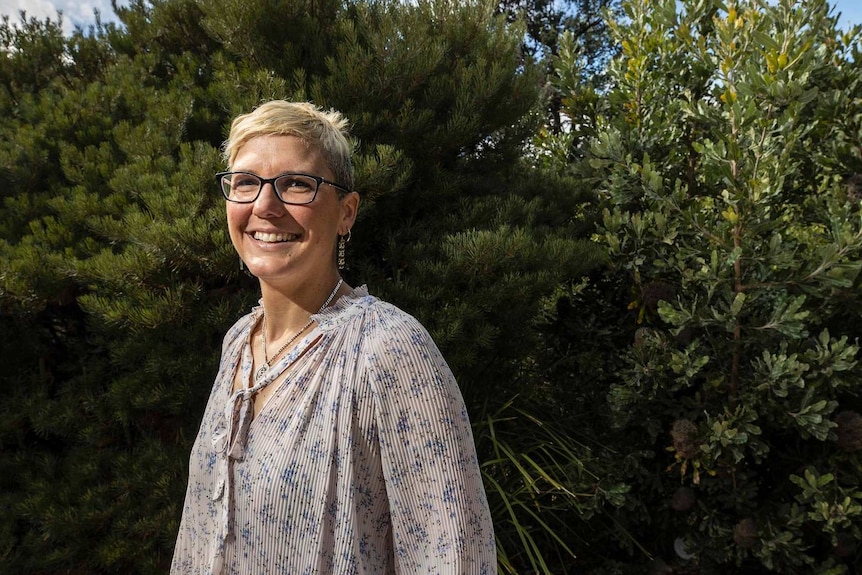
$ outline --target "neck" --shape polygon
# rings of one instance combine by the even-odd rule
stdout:
[[[260,282],[264,312],[266,319],[266,341],[275,343],[281,338],[294,333],[305,325],[311,315],[317,313],[338,283],[340,278],[337,272],[333,272],[330,276],[301,284],[290,289],[286,289],[282,286],[277,286],[263,280]],[[349,291],[350,287],[343,284],[330,302],[330,306],[340,295]]]

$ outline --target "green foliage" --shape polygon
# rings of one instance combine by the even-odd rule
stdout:
[[[0,304],[7,333],[27,335],[9,339],[4,346],[4,385],[9,391],[3,406],[2,461],[13,472],[3,479],[3,569],[11,573],[80,570],[88,572],[164,572],[183,496],[184,464],[197,422],[188,416],[207,397],[201,382],[211,375],[224,325],[236,314],[238,297],[230,303],[215,272],[231,262],[219,226],[221,210],[204,184],[219,162],[213,146],[182,141],[191,119],[197,78],[182,75],[151,51],[128,54],[115,42],[123,34],[111,26],[64,38],[53,24],[33,21],[3,28],[7,41],[3,61],[9,66],[41,57],[38,76],[13,68],[3,111],[2,173],[12,185],[4,187],[0,246],[4,267],[0,283]],[[36,53],[50,40],[60,48]],[[175,21],[179,28],[191,21]]]
[[[548,35],[549,59],[537,65],[523,54],[524,26],[510,17],[525,6],[474,2],[362,3],[162,0],[118,7],[123,26],[101,25],[65,38],[56,22],[31,20],[0,25],[0,172],[9,184],[0,191],[0,318],[5,400],[0,407],[0,462],[9,471],[0,480],[0,572],[164,573],[170,558],[184,490],[185,462],[213,378],[223,332],[257,297],[254,281],[241,275],[225,232],[223,207],[211,180],[230,118],[271,97],[305,99],[346,112],[357,140],[355,162],[362,207],[349,249],[347,279],[405,308],[428,327],[458,377],[470,410],[505,573],[783,572],[837,574],[858,571],[862,520],[862,411],[858,333],[862,244],[860,30],[839,31],[824,2],[629,1],[609,28],[620,51],[603,77],[593,76],[584,28]],[[540,25],[556,26],[550,5],[539,3]],[[561,116],[543,127],[548,93]]]
[[[572,362],[596,361],[607,372],[590,384],[607,388],[607,431],[594,422],[596,436],[620,450],[626,467],[608,459],[609,474],[622,473],[628,484],[626,534],[617,536],[623,549],[632,535],[644,546],[629,562],[633,571],[654,559],[675,572],[766,572],[849,573],[860,567],[848,543],[862,537],[860,473],[857,438],[861,366],[858,359],[862,208],[849,181],[862,170],[862,83],[858,67],[860,30],[839,31],[824,2],[651,2],[632,0],[623,6],[627,18],[610,24],[622,51],[609,67],[614,86],[587,127],[593,134],[589,157],[570,168],[595,182],[605,206],[594,239],[609,250],[611,267],[594,281],[603,286],[598,304],[575,292],[573,296],[594,315],[549,324],[549,341],[558,342],[560,330],[612,329],[617,345],[604,354],[587,346],[568,352]],[[580,403],[600,393],[601,387],[573,398]],[[675,499],[682,489],[687,495],[684,506]],[[559,66],[577,66],[570,55]]]
[[[601,497],[597,495],[600,479],[591,474],[584,460],[585,446],[561,433],[555,427],[516,407],[509,401],[496,412],[475,423],[477,447],[481,450],[491,449],[494,456],[483,462],[483,469],[500,547],[500,570],[505,573],[517,573],[527,566],[536,573],[553,573],[576,557],[567,541],[578,537],[578,512],[585,515]],[[527,445],[520,439],[529,428],[531,440]],[[557,550],[554,556],[548,550]]]

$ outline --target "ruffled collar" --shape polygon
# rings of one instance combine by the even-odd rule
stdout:
[[[368,304],[376,300],[374,296],[369,295],[367,285],[363,284],[342,295],[326,308],[317,313],[312,314],[309,318],[314,320],[319,330],[328,331],[364,310]],[[253,326],[259,321],[264,311],[262,298],[250,311],[248,326]]]

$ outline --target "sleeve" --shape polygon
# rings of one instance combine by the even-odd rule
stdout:
[[[497,572],[494,532],[466,408],[455,378],[427,331],[412,317],[394,308],[398,313],[381,319],[373,331],[365,354],[367,375],[372,390],[380,451],[391,519],[396,572],[406,574],[451,574],[491,575]]]

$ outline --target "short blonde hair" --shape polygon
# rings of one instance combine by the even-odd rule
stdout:
[[[309,145],[316,146],[323,155],[333,173],[336,183],[350,190],[354,187],[353,169],[351,159],[352,145],[348,131],[349,121],[341,114],[334,110],[325,111],[309,102],[290,102],[283,100],[272,100],[261,105],[251,112],[237,117],[233,121],[228,138],[223,145],[223,154],[228,166],[232,166],[237,155],[242,146],[255,137],[269,135],[289,135],[298,137]]]

